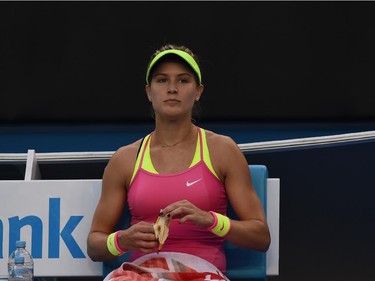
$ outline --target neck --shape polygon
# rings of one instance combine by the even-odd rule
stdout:
[[[171,126],[160,128],[156,128],[154,134],[153,140],[154,140],[156,144],[160,145],[161,147],[168,148],[177,146],[184,143],[190,142],[191,140],[195,140],[196,135],[195,132],[197,132],[196,126],[191,123],[187,124],[189,125],[183,126]]]

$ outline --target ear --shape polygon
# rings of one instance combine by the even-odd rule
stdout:
[[[150,102],[152,102],[151,95],[151,90],[149,85],[146,85],[145,88],[145,92],[146,90],[147,97]]]
[[[205,85],[201,84],[197,87],[197,92],[196,94],[195,101],[199,101],[199,98],[200,100],[202,93],[203,95],[204,87],[204,86]]]

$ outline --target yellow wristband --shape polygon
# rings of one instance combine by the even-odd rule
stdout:
[[[215,220],[215,222],[212,228],[210,229],[212,233],[213,233],[220,237],[223,237],[228,234],[231,228],[231,222],[229,218],[228,217],[218,213],[210,211],[210,213],[214,216]]]
[[[117,238],[118,232],[114,232],[109,235],[107,239],[107,247],[110,253],[115,256],[119,256],[125,253],[126,251],[121,250],[117,244]]]

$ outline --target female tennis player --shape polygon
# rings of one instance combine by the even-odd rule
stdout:
[[[270,235],[264,211],[253,187],[246,159],[235,142],[229,137],[198,127],[193,120],[193,113],[195,106],[202,97],[204,88],[202,75],[197,57],[190,49],[184,46],[165,45],[153,54],[147,67],[145,91],[154,111],[155,126],[153,131],[142,139],[118,149],[108,163],[103,176],[101,196],[94,215],[90,232],[88,236],[88,254],[93,261],[103,261],[112,259],[130,250],[130,263],[153,253],[179,253],[204,260],[225,275],[226,265],[224,246],[224,239],[242,247],[266,252],[270,244]],[[167,237],[160,250],[159,240],[155,234],[154,224],[159,217],[167,216],[171,219],[168,228]],[[114,231],[127,202],[131,215],[131,227]],[[235,220],[226,216],[226,210],[229,201],[239,218]]]

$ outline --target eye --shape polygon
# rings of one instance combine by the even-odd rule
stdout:
[[[157,78],[156,81],[158,83],[164,83],[168,80],[165,78]]]
[[[193,79],[189,76],[187,76],[183,75],[185,76],[180,77],[179,82],[182,83],[190,83],[192,80]]]

